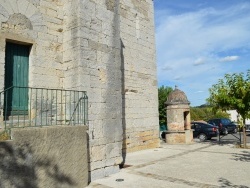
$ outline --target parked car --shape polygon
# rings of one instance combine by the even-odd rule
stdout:
[[[193,132],[193,136],[194,138],[198,138],[201,141],[203,141],[211,139],[213,137],[217,137],[218,135],[218,128],[216,126],[209,124],[205,122],[204,122],[195,121],[191,122],[191,129],[195,130]]]
[[[220,134],[227,135],[229,133],[237,133],[237,124],[231,121],[230,119],[226,118],[214,118],[216,119],[212,119],[208,120],[208,123],[216,126],[219,128]]]
[[[246,128],[246,132],[250,132],[250,124],[246,124],[245,126]]]

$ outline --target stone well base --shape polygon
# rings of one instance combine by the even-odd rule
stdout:
[[[183,131],[167,131],[166,134],[166,143],[171,144],[187,144],[192,143],[193,139],[193,131],[191,130],[187,130]]]

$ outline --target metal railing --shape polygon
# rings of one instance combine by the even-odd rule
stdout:
[[[37,88],[25,87],[20,87],[14,86],[3,90],[5,91],[0,92],[0,128],[4,128],[5,131],[10,129],[14,127],[32,127],[43,126],[66,125],[87,125],[88,119],[88,99],[87,95],[85,91],[66,90],[56,89]]]

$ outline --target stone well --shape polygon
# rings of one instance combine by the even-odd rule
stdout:
[[[166,107],[167,119],[168,131],[166,131],[166,143],[173,144],[179,144],[183,143],[187,144],[192,142],[193,138],[193,132],[191,128],[190,121],[190,107],[189,105],[190,103],[187,98],[184,92],[175,87],[175,90],[170,93],[166,102],[165,103]]]

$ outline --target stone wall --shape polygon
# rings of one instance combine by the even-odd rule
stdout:
[[[65,5],[64,45],[66,50],[63,56],[65,75],[65,89],[78,89],[87,91],[89,103],[89,144],[91,180],[97,179],[114,173],[119,171],[119,165],[122,161],[122,136],[123,132],[122,125],[122,110],[121,65],[120,50],[121,46],[120,37],[119,1],[108,1],[92,0],[90,1],[72,1]]]
[[[153,0],[95,0],[73,1],[59,0],[53,1],[39,0],[22,0],[1,1],[0,28],[0,89],[3,88],[4,70],[5,41],[10,39],[24,42],[32,45],[30,57],[29,86],[34,87],[59,88],[87,91],[88,97],[89,118],[88,128],[89,140],[90,168],[92,180],[106,176],[119,171],[119,164],[125,161],[124,153],[145,149],[159,146],[158,105],[156,70]],[[24,24],[17,27],[8,26],[10,16],[17,13]]]
[[[186,136],[184,130],[183,132],[179,132],[173,133],[170,134],[166,133],[166,143],[171,144],[181,144],[186,143]]]
[[[0,183],[0,187],[58,187],[62,188],[71,187],[84,187],[88,185],[88,160],[87,141],[86,126],[77,126],[73,127],[59,126],[57,127],[29,128],[19,129],[12,129],[12,140],[10,141],[0,142],[0,175],[1,179]]]
[[[0,12],[0,81],[0,90],[2,91],[4,87],[4,69],[5,47],[6,41],[14,41],[25,44],[30,45],[31,49],[29,61],[29,87],[63,88],[62,82],[63,80],[62,62],[63,22],[63,11],[61,11],[63,5],[60,0],[50,2],[43,0],[39,1],[33,0],[9,0],[7,1],[1,1]]]
[[[121,51],[122,59],[122,65],[123,95],[123,113],[126,115],[123,117],[124,139],[123,147],[124,152],[128,152],[151,148],[159,147],[159,134],[158,101],[158,93],[156,75],[155,41],[154,34],[154,19],[153,0],[139,0],[141,1],[133,0],[123,0],[120,7],[121,23],[121,33],[122,47]]]
[[[170,131],[166,132],[166,143],[171,144],[191,144],[193,141],[193,130],[187,130],[183,131]]]
[[[168,106],[166,111],[168,123],[168,127],[170,130],[179,131],[183,131],[185,130],[185,126],[187,123],[187,129],[190,129],[190,109],[188,105],[177,104],[179,105],[174,105]],[[185,112],[189,112],[186,118],[185,120],[184,117]]]
[[[68,50],[64,52],[65,88],[70,89],[80,88],[87,91],[89,98],[89,125],[90,157],[91,176],[92,180],[117,172],[119,169],[118,164],[125,160],[121,158],[121,149],[125,152],[140,150],[159,146],[157,88],[154,35],[153,2],[150,0],[138,2],[136,1],[93,0],[91,1],[82,1],[80,4],[76,2],[69,3],[65,6],[64,47]]]

